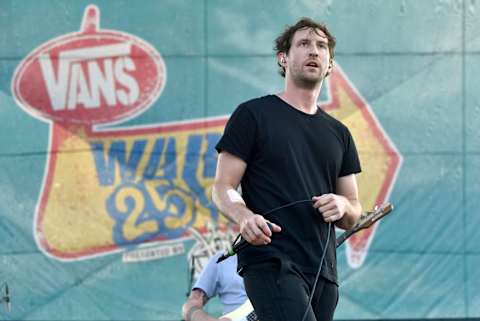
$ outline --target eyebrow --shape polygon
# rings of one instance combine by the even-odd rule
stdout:
[[[328,45],[328,38],[324,37],[321,38],[323,39],[315,40],[314,42],[319,43],[323,43]],[[308,38],[301,38],[296,42],[299,43],[303,41],[305,41],[312,42],[312,40]]]

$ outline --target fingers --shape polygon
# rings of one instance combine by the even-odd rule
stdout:
[[[245,227],[241,232],[242,237],[248,242],[253,244],[257,242],[256,241],[257,238],[255,234],[251,229],[246,226]]]
[[[263,218],[259,215],[255,215],[242,222],[240,231],[244,239],[248,242],[254,245],[260,245],[267,244],[271,241],[269,237],[271,234],[266,223]],[[269,234],[265,234],[261,227],[264,223],[267,230]]]
[[[281,232],[281,230],[282,230],[280,226],[274,223],[267,221],[270,226],[272,232]]]
[[[320,196],[316,196],[312,197],[313,205],[313,207],[318,208],[324,205],[326,205],[334,201],[334,196],[331,194],[324,194]]]
[[[265,220],[262,215],[255,215],[242,222],[240,229],[243,238],[248,242],[254,245],[265,245],[270,243],[271,241],[272,232],[280,232],[281,230],[280,226]]]
[[[265,220],[265,221],[260,223],[259,227],[263,233],[264,234],[270,237],[272,234],[272,227],[271,223]]]
[[[331,210],[329,210],[325,212],[321,212],[322,217],[323,217],[325,222],[334,222],[338,220],[342,217],[339,211],[335,209]]]
[[[340,210],[338,202],[334,194],[324,194],[320,196],[316,196],[312,197],[313,207],[317,209],[322,216],[325,222],[334,222],[342,218],[343,215]]]

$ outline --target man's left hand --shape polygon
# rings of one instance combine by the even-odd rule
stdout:
[[[320,196],[316,196],[312,197],[313,207],[317,209],[321,214],[325,222],[334,222],[342,219],[345,214],[347,204],[348,200],[343,196],[331,193],[329,194],[324,194]]]

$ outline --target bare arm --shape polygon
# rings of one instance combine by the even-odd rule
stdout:
[[[271,242],[271,232],[263,216],[254,213],[246,206],[245,202],[241,196],[236,190],[239,185],[248,165],[242,159],[224,151],[219,154],[215,179],[213,187],[212,196],[214,202],[220,211],[228,217],[240,225],[240,230],[242,237],[250,243],[256,245],[267,244]],[[279,226],[272,223],[272,230],[277,233],[281,230]]]
[[[237,189],[245,172],[247,165],[243,160],[233,155],[226,152],[221,152],[218,157],[215,179],[212,192],[213,201],[221,212],[238,224],[255,214],[247,208],[245,203],[240,194],[236,192]]]
[[[362,207],[359,201],[358,194],[358,187],[355,174],[344,176],[337,179],[337,188],[335,194],[326,194],[319,196],[313,196],[314,207],[318,209],[326,222],[335,222],[335,225],[341,228],[346,229],[352,228],[358,220],[362,212]]]
[[[182,307],[182,314],[183,320],[188,321],[217,321],[220,319],[213,317],[206,313],[203,309],[208,300],[206,293],[202,290],[197,288],[192,290],[186,302]],[[226,320],[225,318],[220,320]]]

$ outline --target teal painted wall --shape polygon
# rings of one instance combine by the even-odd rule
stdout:
[[[326,22],[337,39],[336,62],[375,116],[402,161],[385,196],[396,205],[395,212],[378,225],[363,264],[355,269],[347,261],[346,246],[338,249],[341,296],[335,318],[346,319],[480,317],[480,274],[479,227],[480,159],[480,94],[476,84],[480,70],[480,8],[478,2],[471,0],[326,1],[152,0],[132,1],[0,0],[0,169],[0,275],[0,282],[7,282],[11,291],[12,312],[0,308],[0,320],[181,320],[180,311],[189,282],[188,253],[197,242],[187,231],[149,244],[159,246],[183,245],[180,255],[127,264],[123,253],[137,249],[119,244],[113,251],[67,260],[60,259],[39,246],[35,223],[48,157],[56,153],[49,144],[53,124],[31,116],[20,107],[11,89],[15,69],[30,52],[54,38],[79,30],[85,8],[94,3],[100,11],[100,28],[125,32],[146,41],[162,55],[167,71],[164,89],[148,110],[120,124],[113,124],[109,128],[159,126],[228,116],[241,101],[282,90],[282,78],[277,74],[272,41],[286,24],[293,24],[299,17],[308,16]],[[215,154],[206,152],[203,176],[211,180]],[[198,156],[184,161],[186,169],[192,160],[193,175],[203,161]],[[189,193],[200,199],[209,193],[190,186]],[[89,200],[77,200],[71,195],[82,216],[81,204],[90,209]],[[211,313],[220,314],[219,304],[215,302],[208,306]],[[75,176],[76,167],[62,174]],[[176,153],[190,150],[179,146]],[[79,150],[88,156],[91,151]]]

